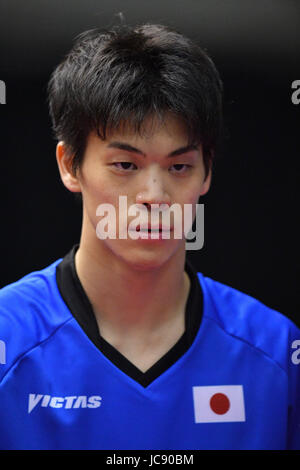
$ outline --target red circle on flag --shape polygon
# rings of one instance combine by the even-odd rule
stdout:
[[[221,393],[216,393],[211,397],[210,402],[210,406],[213,412],[220,415],[227,413],[230,407],[230,403],[229,399],[225,394]]]

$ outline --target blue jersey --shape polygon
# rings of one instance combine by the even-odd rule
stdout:
[[[300,331],[291,320],[249,296],[196,272],[186,259],[185,269],[192,283],[186,306],[186,331],[172,348],[146,372],[142,372],[101,337],[90,303],[76,273],[74,257],[78,244],[67,255],[42,270],[33,272],[0,290],[0,449],[96,449],[115,450],[148,449],[152,450],[243,449],[300,449],[300,362],[297,348],[300,344]]]

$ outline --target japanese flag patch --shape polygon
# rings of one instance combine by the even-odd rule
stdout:
[[[243,389],[243,385],[222,385],[218,386],[194,386],[193,389],[194,413],[196,423],[230,422],[242,422],[246,420],[245,415],[245,410]]]

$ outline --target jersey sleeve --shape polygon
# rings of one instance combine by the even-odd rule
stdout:
[[[8,372],[16,366],[24,354],[40,342],[44,334],[43,325],[39,317],[39,309],[31,294],[30,285],[19,283],[14,283],[0,290],[0,345],[2,354],[0,356],[0,384],[4,379]]]

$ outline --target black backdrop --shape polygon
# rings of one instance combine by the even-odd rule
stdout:
[[[182,1],[148,2],[93,1],[53,2],[14,1],[2,1],[0,20],[0,79],[6,83],[6,104],[0,106],[1,165],[1,287],[36,269],[41,269],[62,256],[79,240],[81,223],[81,207],[60,182],[55,159],[55,143],[51,132],[46,100],[46,85],[51,71],[71,46],[73,38],[83,30],[114,23],[114,13],[122,11],[129,23],[150,21],[164,23],[174,27],[198,41],[213,57],[223,79],[225,91],[224,109],[227,133],[225,142],[217,157],[211,191],[203,199],[205,206],[205,243],[201,251],[188,251],[188,256],[199,271],[251,295],[288,316],[300,326],[299,297],[299,255],[297,229],[298,210],[300,105],[291,103],[292,82],[300,78],[300,2],[282,1]]]

